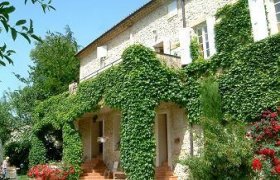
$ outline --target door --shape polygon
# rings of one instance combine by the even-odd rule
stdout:
[[[164,164],[162,163],[168,163],[168,129],[167,114],[158,114],[157,123],[157,160],[157,165],[160,166]]]
[[[103,154],[103,143],[101,143],[97,141],[98,137],[103,137],[103,121],[96,121],[96,120],[92,123],[91,134],[91,150],[92,158],[96,158],[98,156]]]
[[[103,137],[103,121],[99,121],[98,123],[98,127],[99,129],[98,128],[99,136],[99,137]],[[100,156],[101,155],[103,154],[103,143],[99,143],[99,149],[98,147],[99,151],[98,150]]]

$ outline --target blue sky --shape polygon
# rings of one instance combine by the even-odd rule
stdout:
[[[64,29],[66,25],[69,25],[79,45],[83,47],[85,46],[121,20],[149,1],[150,0],[117,0],[109,0],[105,1],[95,0],[83,0],[79,1],[69,0],[53,0],[53,5],[56,9],[55,11],[51,11],[44,14],[39,5],[33,5],[30,3],[24,6],[24,0],[9,0],[16,7],[16,11],[12,15],[11,20],[28,19],[32,19],[34,22],[34,29],[37,35],[44,37],[47,31],[64,33]],[[0,66],[0,95],[9,88],[13,90],[23,87],[23,84],[21,83],[14,77],[13,72],[21,75],[24,77],[28,77],[28,67],[31,63],[29,56],[30,50],[34,48],[34,44],[28,44],[27,41],[20,37],[14,42],[10,37],[4,33],[0,33],[0,46],[4,42],[8,45],[10,49],[14,49],[17,53],[11,57],[14,61],[14,65]]]

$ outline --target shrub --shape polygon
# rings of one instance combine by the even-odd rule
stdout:
[[[246,131],[245,128],[245,123],[239,122],[229,122],[223,119],[222,120],[221,101],[221,97],[219,93],[218,84],[214,77],[210,76],[203,80],[201,84],[200,97],[200,105],[202,112],[202,116],[200,119],[200,123],[204,130],[204,147],[201,152],[200,156],[186,159],[183,163],[189,166],[191,173],[193,179],[242,179],[247,178],[251,170],[249,162],[251,158],[251,142],[245,138]]]
[[[51,164],[42,164],[34,166],[29,170],[27,175],[32,178],[40,178],[44,180],[67,180],[70,175],[75,173],[73,166],[64,164],[65,163],[55,163]]]
[[[21,141],[17,142],[10,142],[6,144],[5,143],[4,149],[5,155],[11,158],[9,160],[10,165],[17,166],[15,167],[20,167],[20,164],[24,164],[23,169],[21,169],[21,172],[25,172],[28,170],[28,166],[29,162],[28,156],[30,149],[30,142],[28,141]]]
[[[252,123],[251,129],[248,133],[248,137],[252,139],[254,143],[254,147],[253,149],[254,153],[254,157],[252,161],[252,168],[258,176],[264,176],[264,178],[276,179],[279,178],[280,172],[280,156],[279,152],[280,148],[280,130],[279,113],[273,111],[267,110],[262,113],[259,121]]]

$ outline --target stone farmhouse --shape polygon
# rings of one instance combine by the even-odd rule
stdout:
[[[80,82],[94,78],[105,70],[121,62],[121,54],[126,48],[135,43],[142,44],[152,49],[157,53],[159,58],[168,66],[172,68],[180,68],[187,65],[192,62],[190,54],[190,44],[193,37],[197,38],[201,48],[201,52],[206,60],[216,53],[215,44],[215,32],[214,30],[215,22],[220,20],[215,19],[215,14],[220,7],[237,2],[234,0],[152,0],[138,9],[99,37],[79,52],[77,55],[80,61]],[[166,170],[164,178],[169,177],[169,179],[187,179],[187,171],[183,166],[178,163],[178,159],[189,156],[192,153],[197,154],[200,146],[197,140],[202,134],[202,130],[198,127],[194,127],[194,136],[190,136],[190,129],[185,110],[175,104],[169,103],[162,103],[156,110],[155,128],[156,144],[156,157],[155,161],[156,171],[156,175],[160,180],[162,172]],[[121,113],[106,106],[101,108],[98,112],[85,114],[75,122],[75,125],[82,135],[83,151],[83,160],[88,163],[83,164],[84,168],[93,168],[93,164],[98,160],[103,162],[106,167],[114,172],[118,165],[116,162],[120,163],[120,153],[119,149],[120,139],[120,127]],[[270,35],[277,33],[280,29],[280,0],[249,0],[249,4],[253,35],[255,41],[263,39]],[[93,174],[89,174],[81,179],[87,179],[94,178]],[[192,145],[192,137],[194,141]]]

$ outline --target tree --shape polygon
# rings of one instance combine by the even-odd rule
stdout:
[[[37,100],[43,100],[51,96],[56,95],[68,90],[68,86],[71,82],[79,80],[78,79],[79,62],[75,55],[78,49],[78,46],[69,27],[66,27],[66,34],[64,35],[60,33],[52,33],[48,32],[46,38],[41,42],[36,43],[35,49],[33,49],[30,56],[35,66],[30,67],[30,75],[29,80],[32,84],[32,88],[34,88],[37,95]]]
[[[7,92],[6,94],[8,99],[8,101],[10,108],[13,113],[13,117],[17,122],[17,124],[24,125],[31,124],[32,120],[32,114],[33,110],[36,105],[36,96],[37,94],[32,86],[28,85],[22,89],[11,92]]]
[[[30,19],[28,24],[26,19],[18,19],[14,25],[10,20],[10,16],[15,12],[16,8],[9,1],[5,1],[0,3],[0,35],[4,30],[6,33],[10,33],[11,37],[14,41],[16,40],[18,35],[20,35],[24,38],[30,43],[31,43],[31,39],[36,39],[34,40],[40,41],[40,38],[36,35],[34,33],[32,19],[31,21]],[[7,63],[13,63],[13,61],[10,56],[16,51],[9,49],[8,49],[6,44],[5,43],[1,46],[0,44],[0,65],[6,66],[5,60],[9,62]],[[32,5],[33,4],[40,4],[44,12],[46,12],[46,10],[54,9],[54,8],[51,4],[51,0],[30,0]],[[24,0],[25,4],[29,1],[29,0],[25,0]]]
[[[32,115],[38,103],[54,95],[67,91],[69,83],[78,79],[79,62],[75,56],[78,50],[78,46],[69,27],[67,27],[65,35],[60,33],[52,33],[48,32],[45,38],[41,41],[36,43],[35,46],[30,55],[34,65],[30,67],[29,76],[26,80],[18,75],[16,77],[27,85],[22,89],[6,93],[6,99],[8,99],[8,105],[5,112],[11,112],[13,113],[1,115],[1,105],[0,110],[0,139],[2,134],[1,129],[6,131],[5,135],[10,135],[10,136],[5,138],[10,140],[5,143],[5,151],[6,155],[14,155],[10,162],[15,165],[19,165],[19,163],[28,163],[28,154],[30,146],[30,137],[29,131],[32,124]],[[45,140],[45,146],[52,150],[46,153],[50,154],[49,159],[60,159],[62,151],[61,146],[55,146],[52,139],[62,141],[62,134],[58,131],[54,131],[48,128],[39,136]],[[13,126],[9,126],[8,123],[3,122],[6,128],[2,127],[1,121],[3,116],[7,117],[12,116]]]
[[[9,106],[5,99],[3,97],[0,101],[0,140],[1,140],[3,144],[9,139],[13,124],[13,119],[10,112],[9,111]]]

